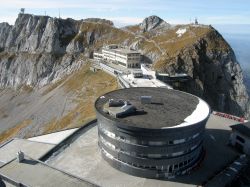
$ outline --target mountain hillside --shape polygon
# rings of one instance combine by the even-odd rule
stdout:
[[[94,102],[96,98],[107,92],[114,90],[118,88],[115,78],[101,71],[95,72],[89,71],[90,63],[86,62],[79,70],[55,83],[50,84],[41,88],[33,88],[27,85],[22,86],[15,90],[8,88],[0,90],[0,143],[14,136],[29,138],[35,135],[39,135],[69,128],[79,127],[88,122],[95,119]]]
[[[94,117],[93,108],[90,116],[83,107],[92,107],[95,98],[103,93],[117,88],[116,80],[103,72],[92,73],[87,71],[93,51],[101,49],[102,45],[113,44],[120,44],[140,51],[143,55],[143,62],[152,64],[155,70],[172,74],[179,73],[187,73],[191,79],[186,85],[185,90],[205,99],[213,109],[241,116],[249,116],[249,99],[243,81],[242,71],[232,49],[219,33],[211,26],[193,24],[172,26],[157,16],[151,16],[147,18],[140,24],[119,29],[114,27],[112,21],[94,18],[80,20],[51,18],[47,16],[38,16],[26,14],[19,14],[14,26],[4,23],[0,23],[0,85],[1,89],[0,102],[0,123],[3,135],[0,137],[12,137],[11,132],[18,132],[14,135],[24,136],[28,134],[29,136],[77,126],[90,118]],[[20,132],[19,129],[27,129]]]

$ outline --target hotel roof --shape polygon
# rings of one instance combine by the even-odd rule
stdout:
[[[118,53],[125,54],[139,54],[141,53],[135,50],[133,50],[126,48],[120,48],[110,49],[105,47],[102,49],[106,50],[111,51]]]

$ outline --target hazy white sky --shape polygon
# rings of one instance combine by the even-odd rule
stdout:
[[[21,7],[25,8],[27,13],[42,15],[46,14],[53,17],[58,17],[59,13],[59,9],[62,18],[70,17],[76,19],[80,19],[90,17],[98,17],[110,19],[118,26],[122,26],[130,24],[135,24],[141,22],[146,17],[150,15],[157,15],[172,24],[183,23],[188,23],[196,17],[198,18],[199,22],[206,24],[250,24],[250,0],[136,0],[88,0],[42,0],[0,0],[1,7],[0,8],[0,22],[6,21],[13,24]]]

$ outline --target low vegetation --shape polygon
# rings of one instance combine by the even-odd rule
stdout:
[[[117,89],[118,87],[116,80],[114,77],[102,71],[92,72],[90,69],[90,63],[87,63],[82,66],[82,68],[57,82],[47,86],[47,88],[41,93],[41,97],[45,97],[44,104],[54,97],[58,97],[56,93],[61,92],[65,92],[65,97],[70,96],[69,102],[72,108],[60,117],[56,117],[60,115],[61,111],[55,112],[55,117],[51,119],[48,119],[47,123],[43,124],[39,127],[42,130],[37,134],[35,129],[30,128],[30,125],[34,125],[32,120],[24,120],[1,134],[0,135],[0,143],[1,143],[19,135],[20,133],[24,134],[24,138],[29,138],[35,135],[39,135],[58,131],[62,130],[81,126],[94,119],[95,119],[95,115],[94,104],[96,98],[107,92]],[[27,95],[32,94],[33,91],[37,91],[26,85],[20,86],[20,90],[25,92]],[[0,111],[0,117],[3,118],[7,116],[4,111]],[[51,96],[47,96],[48,93]]]
[[[118,88],[117,83],[115,78],[106,73],[102,71],[94,72],[90,71],[90,62],[81,69],[68,78],[67,80],[63,82],[61,86],[67,93],[70,92],[77,94],[73,102],[76,104],[76,107],[61,118],[59,119],[54,118],[48,123],[44,125],[44,133],[48,133],[68,128],[79,127],[95,118],[94,101],[95,103],[96,98],[110,91],[114,90]]]
[[[0,134],[0,144],[9,139],[13,137],[17,136],[21,129],[25,128],[26,127],[32,123],[32,120],[28,119],[25,120],[17,124],[15,127],[11,128],[4,132]]]

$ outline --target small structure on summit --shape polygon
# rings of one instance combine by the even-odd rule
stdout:
[[[132,114],[136,112],[136,108],[128,101],[119,100],[109,99],[109,100],[104,106],[103,110],[108,114],[116,118],[126,117],[127,116]]]
[[[20,14],[24,14],[25,12],[25,8],[21,8],[20,10]]]
[[[198,20],[199,19],[195,18],[195,25],[196,25],[200,24],[198,22]]]

